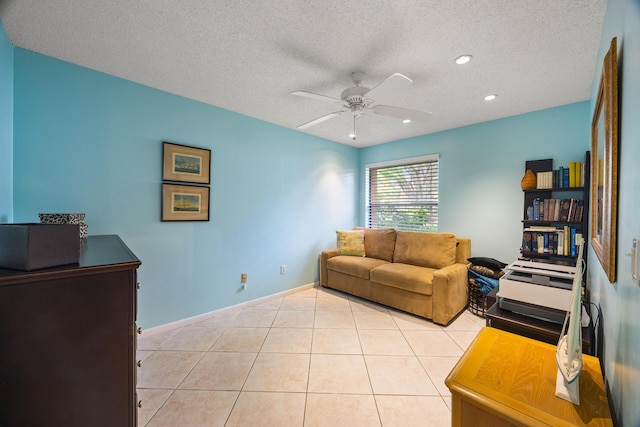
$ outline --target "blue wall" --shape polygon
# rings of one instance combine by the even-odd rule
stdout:
[[[0,22],[0,223],[12,222],[13,203],[12,196],[13,168],[12,170],[13,158],[13,57],[14,49],[2,24]]]
[[[441,161],[440,229],[473,239],[473,255],[490,256],[509,262],[517,257],[521,237],[522,195],[520,188],[524,160],[554,157],[557,167],[582,158],[589,144],[589,104],[584,102],[359,150],[323,140],[20,49],[15,49],[14,220],[37,221],[38,212],[86,212],[90,234],[119,234],[142,260],[141,276],[140,323],[147,328],[313,282],[318,279],[317,256],[322,249],[333,245],[334,230],[364,223],[363,165],[368,163],[438,153]],[[163,223],[159,222],[162,140],[212,149],[211,223]],[[239,274],[249,273],[249,290],[238,293]],[[287,265],[287,276],[279,276],[279,265]]]
[[[412,157],[436,153],[440,154],[440,184],[439,229],[472,239],[472,255],[477,256],[489,256],[509,263],[518,257],[522,234],[523,198],[520,182],[524,174],[524,164],[526,160],[553,158],[555,167],[567,166],[570,161],[583,161],[585,153],[590,147],[589,102],[582,102],[446,131],[362,149],[360,161],[362,168],[369,163]],[[361,180],[360,208],[365,204],[364,177],[362,173]],[[364,212],[361,208],[359,219],[364,224]]]
[[[152,327],[318,281],[318,253],[334,243],[336,228],[351,228],[356,222],[358,150],[303,134],[27,51],[15,48],[14,215],[16,222],[38,221],[39,212],[85,212],[90,234],[119,234],[143,263],[140,270],[139,323],[144,327]],[[160,223],[162,140],[212,149],[211,222]],[[248,290],[240,291],[240,273],[248,273]],[[280,275],[280,265],[287,265],[287,275]]]
[[[617,37],[619,78],[619,116],[620,120],[619,149],[619,181],[617,251],[617,280],[615,284],[610,284],[593,251],[589,249],[589,283],[595,303],[600,305],[603,314],[604,338],[604,358],[605,372],[612,399],[611,403],[618,417],[618,424],[622,426],[640,426],[640,334],[640,287],[631,281],[631,259],[627,254],[631,249],[633,238],[640,239],[640,167],[640,120],[640,46],[640,0],[609,0],[603,28],[597,68],[594,72],[592,104],[598,89],[602,61],[613,37]]]

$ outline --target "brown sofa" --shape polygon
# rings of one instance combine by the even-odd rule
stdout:
[[[439,324],[446,325],[466,307],[468,299],[468,260],[471,250],[471,239],[457,237],[450,233],[429,233],[398,231],[391,229],[364,229],[364,256],[339,255],[337,249],[323,251],[321,255],[321,285],[338,290],[430,319]]]

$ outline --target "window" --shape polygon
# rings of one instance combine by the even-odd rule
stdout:
[[[438,231],[438,207],[439,195],[438,191],[439,173],[439,166],[438,155],[429,156],[390,162],[367,165],[366,170],[367,197],[366,216],[367,228],[396,228],[400,230],[419,231]]]

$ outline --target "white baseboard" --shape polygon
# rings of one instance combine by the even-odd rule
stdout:
[[[273,299],[293,294],[305,290],[320,286],[318,281],[278,293],[248,301],[235,305],[216,310],[191,317],[146,329],[142,329],[141,336],[151,336],[181,327],[187,326],[204,321],[210,318],[224,313],[229,311],[233,311],[262,303],[266,302]]]

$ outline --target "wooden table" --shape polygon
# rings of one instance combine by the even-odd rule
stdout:
[[[579,378],[580,406],[554,396],[557,370],[555,355],[555,346],[486,326],[460,359],[445,381],[452,394],[452,426],[496,427],[509,426],[612,426],[612,422],[598,359],[592,356],[583,355],[583,370]]]

